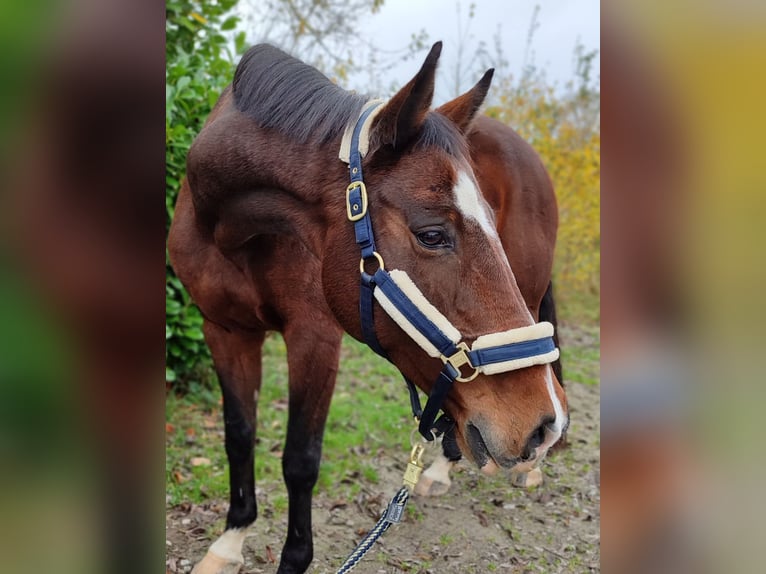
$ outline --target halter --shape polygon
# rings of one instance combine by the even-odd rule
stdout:
[[[432,428],[439,428],[439,421],[446,419],[446,425],[452,422],[445,415],[435,423],[436,416],[455,381],[470,382],[480,374],[490,375],[553,362],[558,358],[559,352],[553,340],[553,325],[547,322],[480,336],[469,347],[456,327],[437,309],[433,306],[403,270],[386,271],[383,257],[377,252],[370,216],[368,197],[362,174],[362,159],[367,150],[367,136],[375,113],[380,110],[381,101],[372,101],[365,106],[352,131],[346,130],[339,157],[349,164],[350,182],[346,190],[346,205],[347,217],[354,225],[355,239],[361,250],[360,271],[360,314],[363,338],[374,351],[385,358],[387,354],[378,341],[374,327],[374,299],[383,309],[429,356],[441,359],[444,365],[435,383],[424,409],[420,409],[420,402],[415,385],[405,377],[409,390],[413,412],[419,420],[419,431],[427,441],[433,440]],[[368,264],[377,264],[377,269],[369,274],[366,269]]]

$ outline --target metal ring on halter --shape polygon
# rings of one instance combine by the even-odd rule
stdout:
[[[377,251],[373,251],[372,256],[378,261],[379,269],[383,270],[385,269],[384,262],[381,256]],[[364,257],[360,259],[360,263],[359,267],[360,269],[360,273],[364,274],[366,273],[364,267],[366,259],[369,259]],[[374,272],[370,274],[371,276]]]
[[[419,433],[419,431],[417,427],[411,431],[410,438],[410,446],[415,448],[416,444],[421,444],[426,447],[434,446],[436,443],[436,439],[438,438],[432,429],[429,430],[433,439],[429,441]],[[416,443],[416,434],[418,439]]]

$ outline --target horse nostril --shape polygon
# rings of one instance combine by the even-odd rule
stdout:
[[[535,455],[536,448],[545,442],[546,428],[547,423],[543,423],[535,429],[529,438],[522,453],[522,459],[526,461],[532,459]]]

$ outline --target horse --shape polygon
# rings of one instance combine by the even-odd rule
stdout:
[[[238,572],[246,529],[256,520],[254,453],[257,402],[261,381],[261,348],[267,331],[280,331],[286,344],[289,373],[289,412],[282,466],[288,493],[288,531],[277,572],[305,572],[313,558],[311,500],[318,473],[324,428],[337,374],[342,336],[347,333],[387,357],[411,383],[430,396],[419,427],[429,437],[435,413],[441,408],[453,423],[448,434],[458,450],[488,475],[502,468],[524,473],[535,469],[569,424],[566,395],[551,365],[558,357],[549,322],[536,323],[549,288],[558,216],[552,185],[537,154],[512,129],[477,113],[489,90],[493,69],[461,96],[431,111],[436,70],[442,44],[435,43],[416,75],[386,102],[343,90],[312,67],[265,43],[248,49],[187,154],[187,172],[178,197],[168,239],[170,263],[204,316],[203,329],[222,391],[231,498],[225,530],[194,569],[194,574]]]

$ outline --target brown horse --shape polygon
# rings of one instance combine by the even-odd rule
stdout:
[[[343,331],[361,340],[359,279],[360,260],[346,194],[350,169],[338,158],[345,132],[355,125],[368,99],[339,89],[318,71],[268,45],[259,45],[248,51],[189,152],[186,179],[178,199],[168,244],[172,265],[206,318],[204,330],[223,392],[226,450],[230,465],[231,504],[225,532],[196,567],[195,573],[224,573],[240,568],[245,528],[255,521],[254,450],[256,404],[261,380],[261,348],[266,331],[281,331],[287,346],[289,371],[289,419],[282,468],[289,495],[289,526],[278,572],[304,572],[312,561],[311,496],[318,473],[324,427],[335,382]],[[556,202],[549,179],[535,152],[514,131],[488,118],[475,116],[489,89],[491,70],[472,90],[434,111],[430,110],[441,43],[435,44],[416,76],[376,112],[364,134],[364,169],[371,219],[381,260],[406,272],[424,295],[469,342],[484,334],[533,328],[549,286],[557,222]],[[455,382],[442,406],[454,421],[456,447],[488,473],[502,467],[520,471],[534,469],[568,424],[565,394],[550,364],[538,364],[491,376],[480,374],[470,382]],[[428,354],[387,313],[376,312],[373,331],[380,346],[401,372],[428,394],[444,365]],[[362,271],[375,262],[362,260]]]

